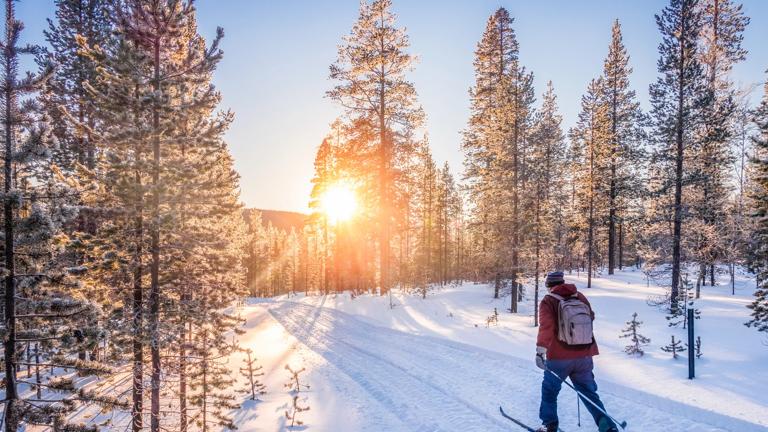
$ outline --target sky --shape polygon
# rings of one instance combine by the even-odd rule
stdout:
[[[226,137],[241,177],[241,198],[248,207],[306,212],[315,153],[333,120],[341,114],[341,109],[324,95],[334,84],[328,77],[328,66],[334,62],[338,45],[357,17],[359,0],[197,0],[199,30],[204,36],[213,37],[218,26],[225,28],[224,58],[214,76],[214,83],[223,94],[221,109],[232,109],[236,118]],[[669,0],[392,0],[399,24],[407,29],[411,44],[410,51],[420,59],[410,76],[427,116],[426,128],[437,164],[447,161],[455,173],[462,170],[461,134],[469,115],[468,89],[473,85],[473,54],[489,16],[499,7],[506,7],[515,19],[514,27],[519,41],[521,63],[534,73],[538,100],[548,81],[553,81],[563,119],[564,131],[575,124],[581,97],[589,81],[600,74],[610,39],[612,22],[619,18],[634,72],[630,80],[644,108],[648,109],[648,85],[655,80],[660,37],[654,19]],[[742,0],[746,14],[753,19],[744,36],[749,58],[734,69],[733,80],[745,86],[764,82],[768,61],[768,0]],[[42,32],[55,9],[53,0],[24,0],[18,3],[17,16],[26,24],[26,40],[44,44]],[[760,100],[760,87],[753,93],[753,100]]]

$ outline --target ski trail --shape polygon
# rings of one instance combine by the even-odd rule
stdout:
[[[269,306],[269,312],[294,337],[350,378],[370,396],[369,404],[374,403],[400,419],[403,431],[455,431],[460,432],[510,430],[510,423],[498,415],[498,405],[503,405],[513,415],[531,424],[539,424],[537,419],[541,374],[530,364],[519,359],[444,339],[413,335],[373,325],[337,310],[290,302]],[[676,430],[694,432],[730,431],[765,431],[763,427],[612,384],[600,393],[612,415],[629,421],[631,430],[648,432]],[[575,395],[564,387],[560,399],[561,425],[568,430],[576,430]],[[585,409],[582,421],[586,426],[592,422]]]

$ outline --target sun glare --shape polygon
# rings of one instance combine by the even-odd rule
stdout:
[[[322,200],[323,211],[326,215],[333,223],[344,222],[350,220],[354,215],[357,208],[357,201],[354,192],[350,186],[345,184],[334,184],[325,193]]]

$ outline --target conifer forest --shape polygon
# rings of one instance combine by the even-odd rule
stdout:
[[[2,165],[0,429],[4,432],[433,431],[768,431],[768,67],[768,2],[757,0],[542,1],[272,0],[0,0],[4,12],[0,40],[0,150]],[[552,372],[585,346],[568,342],[566,300],[588,305],[592,342],[588,357],[599,391],[598,407],[577,375]],[[563,383],[554,423],[548,419],[547,372]]]

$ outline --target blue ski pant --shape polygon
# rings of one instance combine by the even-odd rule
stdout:
[[[562,381],[569,378],[576,389],[584,396],[604,410],[605,409],[597,393],[597,386],[593,372],[593,363],[592,356],[574,359],[562,360],[546,360],[546,367],[555,374],[544,371],[541,402],[539,415],[542,423],[546,425],[558,422],[557,409],[557,398],[562,386]],[[581,400],[590,413],[598,426],[605,415],[587,401]],[[613,422],[607,418],[603,422],[613,426]]]

